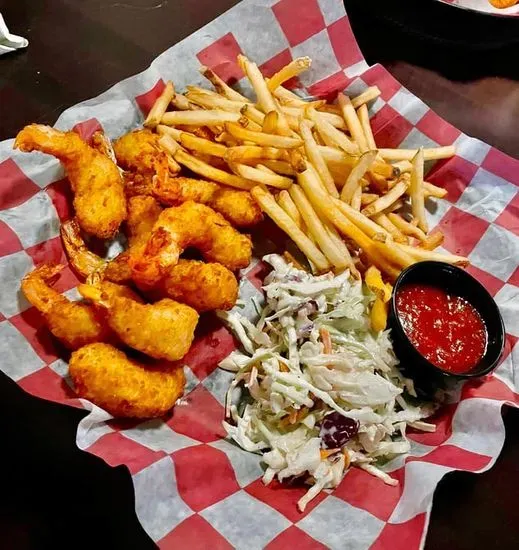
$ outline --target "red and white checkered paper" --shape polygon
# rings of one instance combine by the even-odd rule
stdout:
[[[391,488],[361,470],[351,469],[337,490],[320,494],[301,515],[295,506],[304,489],[262,484],[259,456],[243,451],[223,438],[223,398],[231,376],[216,366],[236,345],[230,333],[211,317],[203,320],[199,336],[185,359],[189,393],[170,418],[139,422],[110,421],[107,413],[75,396],[67,381],[67,366],[37,312],[31,308],[19,290],[20,278],[35,266],[47,261],[67,262],[59,238],[59,222],[71,216],[70,193],[60,165],[49,156],[12,152],[12,140],[0,143],[0,348],[1,368],[28,392],[51,400],[92,409],[81,423],[76,437],[79,446],[105,459],[111,465],[127,464],[134,479],[137,514],[144,528],[162,549],[172,548],[305,549],[417,549],[423,546],[435,487],[444,474],[453,470],[480,472],[492,466],[502,448],[505,432],[501,416],[502,404],[519,405],[519,384],[515,378],[519,360],[519,192],[519,162],[450,126],[398,83],[380,65],[369,67],[361,55],[340,0],[252,0],[243,2],[156,59],[148,70],[120,83],[98,97],[66,110],[56,124],[61,129],[73,128],[87,137],[100,125],[113,138],[139,125],[163,86],[163,80],[172,79],[178,87],[203,82],[197,70],[199,62],[210,66],[222,77],[246,87],[235,60],[241,51],[256,61],[268,76],[297,55],[310,55],[314,61],[311,70],[292,84],[309,95],[332,97],[339,89],[355,95],[370,85],[379,85],[383,95],[370,107],[376,139],[379,147],[409,147],[457,144],[458,156],[432,166],[428,180],[449,190],[448,201],[438,201],[428,217],[447,234],[445,249],[470,257],[470,272],[488,288],[500,306],[507,328],[507,344],[503,364],[486,380],[466,383],[457,397],[438,412],[436,433],[411,433],[412,451],[385,466],[401,483]],[[243,272],[242,296],[249,298],[260,291],[265,266],[258,262]],[[56,283],[59,290],[73,297],[77,280],[68,268]],[[280,235],[264,235],[265,248]]]

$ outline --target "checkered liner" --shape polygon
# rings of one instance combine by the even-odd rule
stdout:
[[[398,84],[382,66],[368,67],[359,50],[340,0],[250,0],[242,3],[157,58],[148,70],[119,84],[102,95],[65,111],[56,123],[59,128],[73,128],[86,137],[101,125],[112,138],[137,126],[163,87],[163,79],[171,79],[180,87],[190,83],[201,83],[196,61],[210,66],[222,77],[245,87],[242,71],[234,63],[240,51],[255,59],[268,76],[297,55],[310,55],[315,60],[311,70],[292,85],[310,95],[331,96],[339,89],[355,95],[369,85],[378,85],[383,93],[371,107],[375,137],[380,147],[409,147],[457,144],[458,156],[432,166],[428,180],[449,190],[448,200],[438,202],[428,216],[432,226],[439,226],[446,234],[445,249],[470,257],[470,272],[486,286],[500,306],[508,330],[504,362],[494,374],[481,382],[466,382],[458,397],[438,412],[436,433],[411,433],[412,453],[385,466],[401,483],[393,488],[359,470],[353,468],[333,493],[322,492],[301,515],[295,506],[304,489],[262,484],[259,457],[245,452],[222,438],[223,398],[231,376],[216,366],[235,346],[232,336],[213,319],[204,319],[199,336],[185,360],[189,393],[170,418],[137,423],[111,421],[104,411],[74,396],[67,379],[67,367],[40,317],[19,292],[20,277],[44,261],[67,262],[59,238],[59,222],[71,216],[70,193],[60,165],[48,156],[12,152],[12,140],[0,143],[0,278],[3,286],[0,298],[0,349],[2,369],[28,392],[51,400],[92,409],[77,431],[78,445],[105,459],[111,465],[126,464],[133,475],[137,513],[144,528],[161,548],[287,548],[416,549],[423,546],[435,486],[446,472],[456,470],[480,472],[489,468],[498,457],[505,435],[500,410],[504,403],[519,405],[518,385],[514,378],[519,356],[519,162],[481,142],[462,134]],[[259,261],[243,273],[242,296],[259,294],[264,267]],[[65,269],[56,286],[71,297],[78,282],[71,270]],[[265,236],[279,242],[279,233]]]

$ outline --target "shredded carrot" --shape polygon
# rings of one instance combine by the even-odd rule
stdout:
[[[290,372],[290,370],[286,364],[282,363],[281,363],[279,368],[280,372]]]
[[[321,449],[320,451],[320,455],[322,460],[326,459],[330,456],[337,453],[340,449],[329,449],[325,450]]]
[[[332,352],[332,343],[330,334],[328,330],[324,328],[320,328],[320,336],[323,343],[324,349],[324,353],[327,354],[331,354]]]
[[[351,461],[350,455],[347,449],[343,449],[343,451],[342,451],[345,458],[345,462],[344,469],[345,470],[350,467]]]

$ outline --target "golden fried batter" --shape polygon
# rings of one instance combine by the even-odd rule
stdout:
[[[35,150],[55,156],[64,164],[74,195],[73,204],[79,224],[89,234],[105,239],[113,237],[126,216],[126,202],[123,179],[116,165],[106,156],[87,144],[74,132],[62,132],[44,125],[32,124],[23,129],[16,137],[14,147],[27,152]]]
[[[216,310],[229,310],[235,305],[238,295],[238,283],[233,273],[221,264],[180,259],[178,263],[169,271],[162,284],[165,293],[168,297],[190,306],[200,312]]]
[[[91,301],[105,312],[108,324],[113,331],[125,344],[154,358],[174,361],[182,358],[188,352],[194,337],[194,333],[199,317],[196,311],[190,307],[170,299],[163,299],[153,304],[142,304],[125,297],[115,296],[105,292],[104,285],[96,286],[82,284],[77,288],[83,296]]]
[[[182,396],[185,385],[185,377],[182,369],[163,362],[146,364],[127,357],[125,353],[108,344],[97,343],[88,345],[72,353],[69,364],[69,373],[75,385],[78,395],[91,401],[116,417],[152,418],[161,416],[174,406],[176,400]]]
[[[138,195],[128,198],[128,216],[126,222],[126,233],[130,247],[141,244],[146,241],[163,209],[152,196]]]
[[[140,285],[150,288],[162,280],[171,267],[177,264],[180,254],[188,247],[197,248],[206,260],[220,263],[232,271],[245,267],[250,263],[252,252],[252,244],[249,237],[238,232],[223,217],[208,206],[188,201],[179,206],[165,209],[160,215],[146,244],[142,247],[137,247],[132,250],[130,261],[134,280]]]
[[[199,203],[208,205],[221,215],[236,227],[250,227],[259,223],[262,219],[261,209],[248,191],[234,189],[209,181],[183,177],[171,177],[164,180],[157,179],[152,185],[152,193],[161,203],[171,206],[175,206],[190,200]]]
[[[168,297],[190,306],[200,312],[218,309],[230,309],[236,302],[238,290],[238,283],[233,273],[220,264],[181,259],[177,264],[168,270],[163,281],[150,294],[156,299]],[[85,279],[95,274],[99,274],[100,278],[118,283],[127,283],[131,281],[132,272],[127,262],[129,256],[127,252],[122,253],[109,263],[87,249],[81,237],[78,224],[72,221],[68,221],[63,224],[61,229],[63,242],[70,261],[76,272]],[[137,216],[134,227],[136,231],[135,236],[141,235],[138,229],[146,228],[144,222],[148,217],[149,211],[141,210],[141,219],[143,223],[139,223],[138,209],[132,210],[132,197],[129,201],[129,213],[127,225],[131,225],[131,220],[133,213]],[[151,197],[142,197],[154,201]],[[129,239],[131,231],[129,227]]]
[[[52,334],[63,343],[65,347],[73,350],[90,343],[110,340],[112,333],[105,321],[102,314],[90,305],[79,302],[73,302],[50,287],[48,283],[55,279],[64,266],[58,265],[44,264],[26,275],[22,280],[21,289],[28,301],[41,312]]]

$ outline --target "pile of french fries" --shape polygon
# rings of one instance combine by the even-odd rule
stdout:
[[[469,262],[466,258],[434,251],[444,240],[441,232],[429,233],[424,202],[430,198],[443,198],[447,191],[424,180],[424,161],[448,158],[456,154],[453,146],[414,150],[377,148],[369,118],[368,104],[381,94],[375,85],[353,99],[340,92],[334,105],[323,100],[305,101],[282,85],[309,67],[311,62],[307,57],[295,59],[269,79],[263,76],[255,63],[240,55],[238,62],[255,92],[255,102],[225,84],[210,68],[202,67],[201,72],[213,85],[214,91],[190,85],[181,95],[169,81],[143,124],[160,134],[160,144],[170,157],[170,171],[177,173],[182,166],[203,177],[236,188],[249,190],[266,214],[292,239],[307,258],[313,271],[318,273],[348,269],[357,277],[372,265],[382,273],[386,281],[393,282],[403,268],[422,260],[438,260],[464,266]]]

